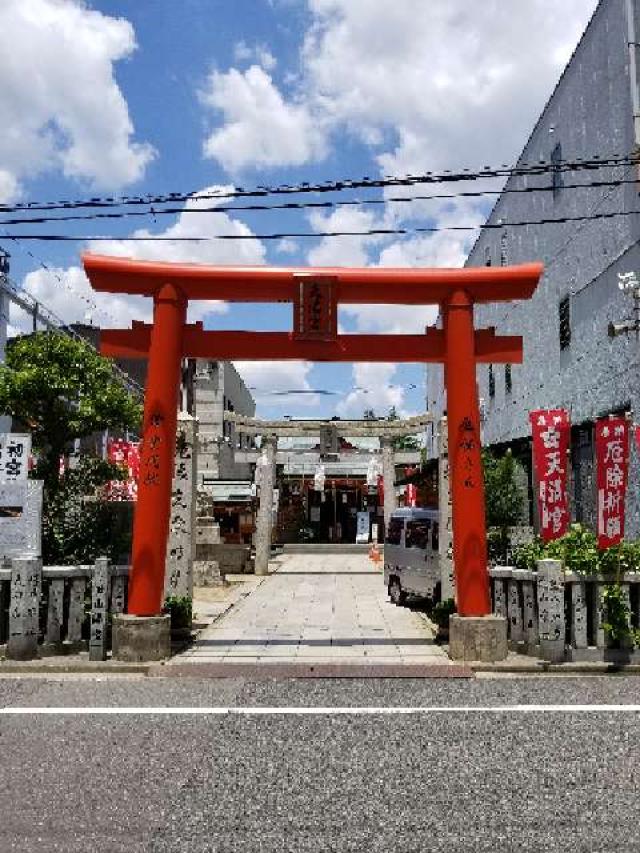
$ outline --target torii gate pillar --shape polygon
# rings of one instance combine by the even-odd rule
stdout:
[[[474,343],[473,301],[463,289],[454,292],[444,308],[446,337],[447,395],[447,411],[450,483],[452,502],[453,550],[456,584],[457,609],[460,616],[484,616],[491,613],[489,582],[487,570],[487,555],[484,483],[481,457],[480,424]]]
[[[135,568],[130,577],[128,611],[139,616],[154,616],[160,613],[163,605],[164,573],[161,569],[165,564],[170,521],[170,512],[181,361],[187,301],[181,291],[172,284],[166,284],[154,295],[154,320],[151,334],[148,375],[145,396],[137,505],[134,518],[132,564]]]

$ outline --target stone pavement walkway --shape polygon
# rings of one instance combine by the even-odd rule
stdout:
[[[433,632],[423,616],[406,608],[397,607],[389,602],[383,582],[381,569],[373,565],[365,554],[325,554],[284,554],[271,564],[272,573],[228,612],[200,634],[194,645],[167,664],[206,663],[231,663],[254,664],[260,662],[278,663],[381,664],[450,664],[445,651],[433,642]]]

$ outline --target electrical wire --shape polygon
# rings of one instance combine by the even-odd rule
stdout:
[[[151,206],[148,210],[128,210],[105,213],[74,214],[65,216],[45,216],[5,219],[0,222],[1,226],[16,225],[29,225],[49,223],[106,220],[116,220],[132,218],[155,218],[160,215],[207,214],[224,214],[231,213],[312,210],[326,210],[346,207],[385,206],[389,204],[401,204],[422,201],[454,200],[461,198],[481,198],[493,196],[500,196],[505,193],[514,194],[553,193],[556,189],[551,185],[505,188],[501,190],[472,190],[453,193],[426,195],[398,196],[379,198],[361,198],[357,199],[304,202],[290,202],[279,204],[227,205],[186,208],[182,207],[171,207],[160,209]],[[637,184],[637,179],[611,179],[584,183],[564,184],[562,190],[587,189],[596,189],[604,187],[618,187],[625,184]]]
[[[49,210],[82,207],[88,208],[173,203],[197,199],[218,199],[252,197],[261,197],[283,194],[324,193],[367,188],[367,189],[439,183],[462,182],[482,179],[499,178],[599,169],[613,166],[638,163],[636,155],[616,155],[607,156],[594,155],[590,158],[578,158],[554,162],[541,160],[534,164],[524,163],[515,166],[506,164],[496,167],[487,166],[480,170],[463,169],[376,178],[363,177],[358,179],[348,178],[315,183],[305,181],[294,185],[259,186],[248,190],[240,187],[213,193],[204,193],[200,190],[141,196],[101,196],[84,199],[49,201],[38,201],[0,205],[0,213],[16,212],[26,210]]]
[[[101,235],[27,234],[5,233],[6,239],[48,242],[147,242],[198,243],[219,240],[225,241],[270,240],[313,238],[387,236],[448,232],[466,232],[478,230],[502,230],[510,228],[546,225],[554,225],[640,215],[640,210],[629,210],[579,216],[552,217],[534,220],[524,220],[513,222],[486,223],[475,225],[460,225],[426,226],[407,228],[377,228],[348,231],[315,231],[283,232],[259,234],[226,234],[182,237],[158,235],[141,236],[137,235],[121,236]]]

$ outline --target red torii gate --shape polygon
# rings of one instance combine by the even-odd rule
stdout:
[[[458,613],[463,616],[484,616],[491,612],[487,564],[484,490],[480,449],[480,424],[475,363],[521,363],[523,354],[521,337],[497,336],[494,329],[474,330],[473,304],[531,298],[542,274],[543,264],[535,263],[511,267],[444,269],[221,267],[151,262],[85,254],[82,262],[94,290],[154,297],[154,325],[134,322],[130,330],[104,330],[101,335],[101,351],[105,356],[149,359],[142,434],[141,470],[134,524],[128,612],[138,616],[152,616],[161,613],[170,511],[181,358],[187,357],[217,360],[272,360],[289,359],[355,362],[440,362],[445,364],[454,554]],[[293,332],[208,331],[200,323],[186,324],[187,303],[191,298],[253,303],[288,302],[294,305]],[[337,334],[337,305],[342,304],[440,304],[444,329],[429,329],[426,334]]]

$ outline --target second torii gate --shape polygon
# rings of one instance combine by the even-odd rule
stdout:
[[[101,352],[110,357],[149,358],[142,436],[141,469],[134,525],[128,613],[148,617],[161,613],[167,540],[171,513],[171,493],[181,359],[186,357],[216,360],[295,360],[352,362],[439,362],[445,364],[452,505],[453,539],[458,611],[461,616],[484,616],[491,612],[489,587],[476,363],[521,363],[523,354],[521,337],[497,336],[494,329],[474,329],[473,304],[531,298],[543,271],[543,264],[455,269],[220,267],[150,262],[85,254],[82,263],[95,291],[143,295],[154,299],[153,325],[134,322],[131,329],[102,331]],[[429,328],[426,334],[337,334],[337,304],[440,304],[444,321],[442,329]],[[196,299],[254,303],[285,302],[293,303],[293,332],[214,331],[186,322],[187,301]]]

